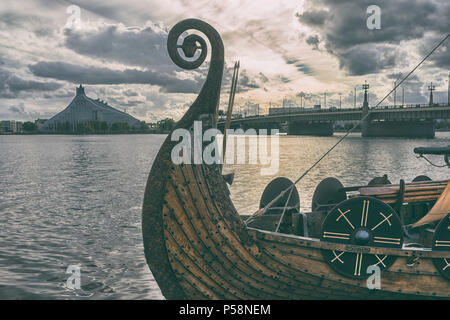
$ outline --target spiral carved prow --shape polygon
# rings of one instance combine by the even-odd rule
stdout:
[[[198,46],[197,47],[197,42],[200,42],[204,40],[200,37],[196,35],[188,35],[184,40],[183,44],[176,47],[181,47],[186,57],[191,58],[196,54],[197,49],[203,49],[202,45]]]
[[[207,44],[204,38],[196,34],[191,34],[184,37],[180,45],[178,42],[183,33],[189,30],[196,30],[201,32],[208,38],[211,48],[211,57],[210,66],[206,80],[197,98],[189,110],[180,121],[178,127],[183,127],[187,128],[191,126],[193,121],[199,119],[200,115],[212,115],[211,127],[216,125],[224,63],[224,50],[223,43],[219,34],[212,26],[198,19],[186,19],[176,24],[170,31],[168,36],[167,45],[169,55],[174,63],[183,69],[192,70],[200,67],[206,58],[208,51]],[[200,50],[200,55],[194,60],[187,60],[195,57],[198,50]],[[183,53],[184,57],[180,54]]]

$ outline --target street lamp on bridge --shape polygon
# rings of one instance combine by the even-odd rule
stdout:
[[[429,106],[433,106],[434,102],[433,101],[433,91],[435,91],[435,87],[431,81],[431,85],[427,87],[429,88],[428,89],[430,92]]]
[[[364,97],[363,108],[363,112],[368,112],[369,107],[368,100],[368,90],[370,87],[366,80],[364,85],[363,83],[362,89],[364,90]]]

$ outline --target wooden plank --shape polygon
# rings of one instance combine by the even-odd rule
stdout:
[[[365,196],[381,195],[394,194],[398,194],[399,190],[399,188],[395,187],[365,187],[367,188],[363,188],[359,189],[359,191],[360,195]],[[405,187],[405,193],[410,192],[428,191],[435,190],[444,190],[446,186],[444,185],[435,185],[431,186],[413,186],[415,187],[409,186]]]
[[[447,180],[425,181],[420,181],[405,183],[405,186],[416,186],[425,185],[423,186],[430,185],[438,185],[442,184],[446,185],[449,181],[448,178]],[[352,191],[357,191],[362,188],[367,188],[388,187],[399,187],[399,184],[390,184],[388,185],[374,185],[370,186],[366,185],[354,186],[342,188],[342,190],[347,192]]]
[[[440,190],[432,190],[434,191],[430,191],[410,192],[405,192],[404,197],[406,198],[410,198],[418,196],[435,196],[439,197],[442,193],[442,191]],[[398,197],[398,194],[383,194],[375,196],[380,199],[390,198],[394,198]]]
[[[407,267],[407,261],[405,257],[400,257],[392,267],[382,273],[384,279],[390,279],[383,283],[384,294],[388,296],[401,288],[403,293],[414,294],[428,292],[433,292],[440,296],[448,297],[448,285],[437,272],[430,260],[423,260],[411,267]],[[304,261],[300,253],[305,249],[300,246],[292,245],[285,243],[280,243],[274,239],[271,241],[262,241],[260,242],[264,249],[274,256],[275,260],[291,265],[292,269],[287,271],[292,273],[301,270],[313,273],[321,273],[324,279],[329,280],[329,284],[337,290],[339,290],[343,296],[347,295],[351,299],[355,294],[357,299],[364,297],[367,292],[361,291],[361,287],[365,286],[365,280],[343,278],[336,274],[325,262],[316,261],[312,259]],[[333,280],[339,280],[340,284],[335,284]],[[310,270],[313,263],[314,269]]]
[[[435,195],[437,196],[421,196],[406,198],[404,198],[403,203],[408,203],[425,202],[436,201],[439,197],[439,195]],[[384,200],[385,203],[390,204],[396,203],[398,201],[395,199]]]

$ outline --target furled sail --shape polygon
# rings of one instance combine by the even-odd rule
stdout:
[[[444,190],[431,210],[421,219],[412,226],[415,227],[423,225],[443,219],[450,211],[450,181]]]

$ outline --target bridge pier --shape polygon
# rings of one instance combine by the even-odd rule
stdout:
[[[363,122],[362,129],[362,137],[402,137],[425,138],[430,138],[430,139],[435,137],[435,129],[433,121],[421,121],[417,120],[409,121],[373,121],[367,120]]]
[[[310,122],[292,121],[288,121],[287,135],[301,135],[324,136],[332,136],[334,133],[333,126],[333,122]]]
[[[362,134],[363,137],[403,137],[426,138],[435,138],[435,130],[433,121],[416,119],[406,120],[397,120],[393,119],[389,120],[378,120],[373,119],[374,114],[370,114],[368,100],[368,95],[367,90],[369,89],[369,85],[367,83],[363,85],[364,93],[364,101],[362,110],[362,114],[364,119],[361,124]]]

